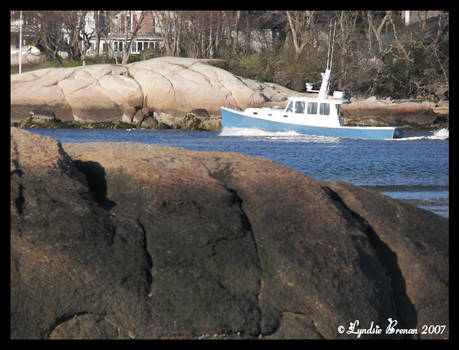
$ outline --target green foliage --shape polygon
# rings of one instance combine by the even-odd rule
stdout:
[[[306,82],[320,83],[321,78],[320,73],[325,68],[317,55],[312,56],[305,51],[298,58],[291,45],[287,45],[276,50],[252,51],[244,55],[237,55],[229,54],[221,60],[210,63],[239,76],[264,82],[273,82],[297,91],[304,91]]]

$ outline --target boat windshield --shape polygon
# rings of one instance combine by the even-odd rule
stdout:
[[[330,113],[330,104],[328,103],[320,103],[320,107],[319,114],[322,115],[329,115]]]
[[[317,102],[308,102],[307,113],[310,114],[317,114]]]
[[[293,110],[293,101],[290,101],[286,109],[286,112],[292,112]]]
[[[295,104],[295,113],[304,113],[305,106],[305,102],[303,101],[296,101]]]

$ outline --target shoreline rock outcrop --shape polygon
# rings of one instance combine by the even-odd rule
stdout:
[[[443,334],[414,335],[420,338],[449,338],[448,220],[427,211],[344,182],[325,183],[269,160],[234,153],[189,151],[183,149],[133,143],[60,143],[54,139],[11,128],[11,338],[100,338],[117,339],[140,338],[258,338],[355,339],[356,335],[338,332],[339,326],[349,327],[351,322],[359,320],[361,328],[370,328],[371,321],[385,330],[389,318],[397,320],[399,329],[421,329],[423,324],[447,325]],[[397,338],[413,335],[384,334],[365,337]]]
[[[385,126],[391,125],[396,126],[402,126],[407,129],[440,129],[449,127],[449,108],[448,106],[425,102],[412,102],[408,101],[404,102],[367,99],[365,100],[354,101],[349,104],[343,105],[342,112],[345,125]]]
[[[208,65],[205,60],[174,57],[163,57],[125,65],[102,64],[67,68],[49,68],[11,76],[11,121],[15,123],[20,122],[32,113],[36,116],[53,113],[57,119],[63,122],[75,121],[92,123],[121,121],[146,127],[165,122],[171,127],[179,125],[186,114],[194,110],[205,109],[210,116],[215,117],[220,115],[220,106],[239,108],[262,105],[265,99],[262,94],[249,88],[243,80],[222,69]]]
[[[225,70],[208,64],[208,60],[177,57],[161,57],[124,65],[102,64],[64,68],[48,68],[11,76],[11,124],[18,126],[32,114],[37,126],[45,125],[41,117],[52,115],[57,122],[51,127],[64,127],[78,125],[123,122],[135,127],[158,128],[183,128],[186,116],[196,110],[205,110],[208,117],[195,116],[199,129],[210,130],[221,130],[221,106],[239,109],[251,107],[284,107],[288,97],[292,95],[311,95],[307,93],[299,93],[273,83],[262,83],[236,76]],[[365,101],[343,106],[345,124],[392,125],[419,128],[448,127],[449,108],[439,108],[425,104],[385,104]]]

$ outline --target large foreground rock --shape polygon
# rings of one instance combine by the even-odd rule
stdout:
[[[419,337],[449,337],[448,219],[344,182],[324,183],[269,160],[231,153],[189,151],[182,149],[141,144],[116,143],[60,144],[54,139],[11,128],[11,338],[192,338],[215,337],[238,338],[356,338],[355,334],[339,334],[338,328],[359,320],[360,328],[369,328],[372,321],[383,329],[382,337],[401,337],[384,334],[389,318],[399,321],[396,328],[421,330],[424,324],[447,325],[442,335],[423,335]]]

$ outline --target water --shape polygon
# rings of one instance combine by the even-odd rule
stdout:
[[[449,132],[446,128],[433,132],[407,133],[406,138],[389,140],[367,140],[309,136],[289,132],[275,133],[251,129],[226,128],[219,132],[210,132],[167,130],[123,130],[89,129],[84,130],[68,129],[28,129],[32,132],[52,136],[63,142],[137,142],[186,148],[191,150],[208,151],[228,151],[268,158],[309,175],[318,180],[331,181],[342,180],[374,190],[391,197],[402,200],[445,217],[449,218]]]

